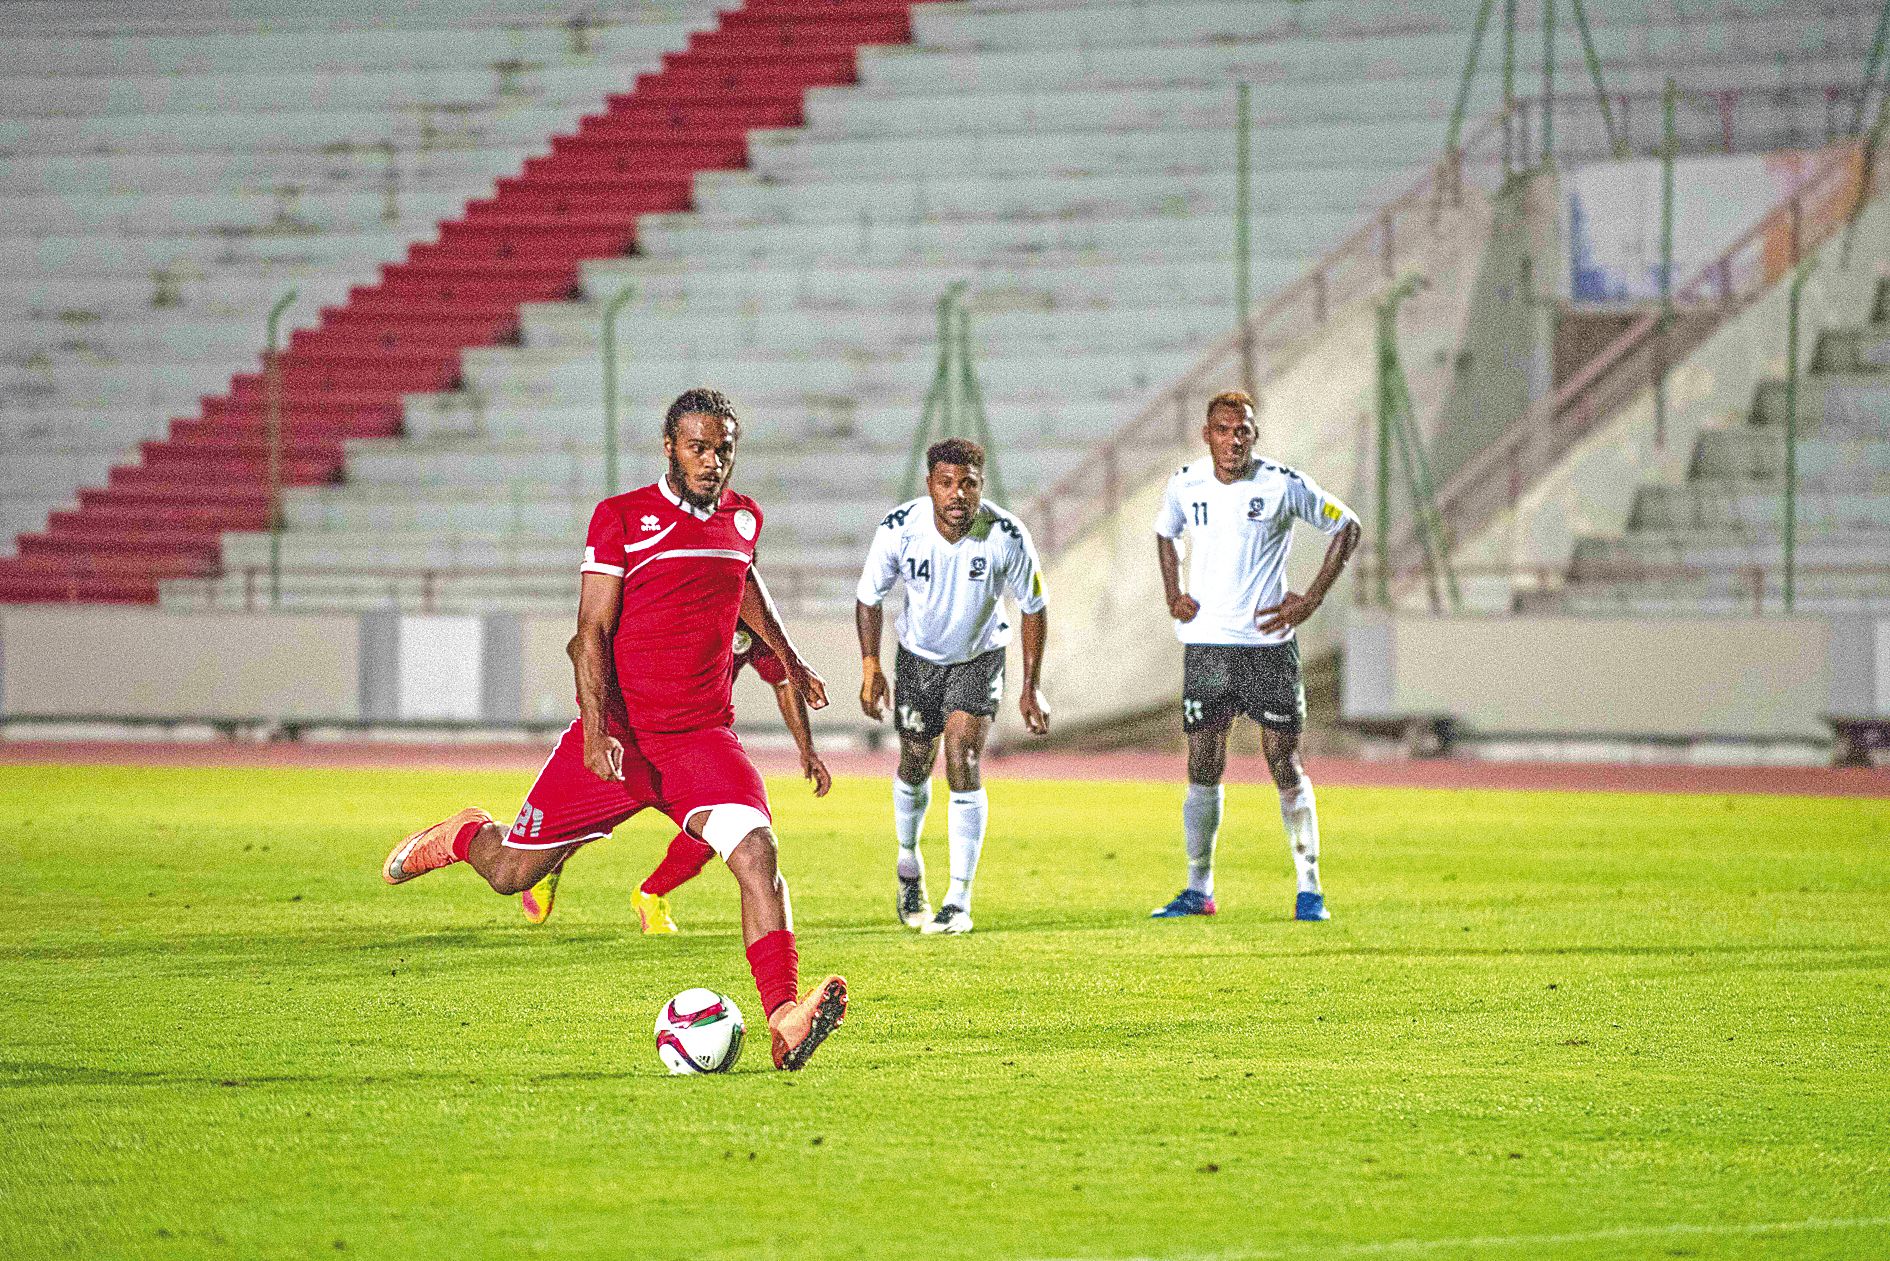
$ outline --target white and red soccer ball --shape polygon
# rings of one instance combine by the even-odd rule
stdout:
[[[726,1072],[733,1068],[740,1056],[746,1028],[739,1008],[730,997],[706,988],[692,988],[679,993],[660,1010],[655,1023],[655,1039],[658,1056],[672,1075]]]

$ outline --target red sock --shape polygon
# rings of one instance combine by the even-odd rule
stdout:
[[[680,831],[672,840],[664,857],[657,867],[641,885],[641,891],[656,896],[664,896],[698,874],[714,854],[712,846]]]
[[[798,986],[798,957],[793,931],[783,929],[765,934],[747,947],[746,953],[766,1015],[771,1016],[777,1008],[796,999]]]
[[[472,820],[462,826],[456,834],[450,848],[453,858],[457,861],[465,861],[468,857],[470,845],[485,824],[478,820]]]

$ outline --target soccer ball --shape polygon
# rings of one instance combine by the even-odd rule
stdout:
[[[730,997],[706,988],[692,988],[679,993],[660,1010],[655,1023],[655,1039],[658,1057],[672,1075],[728,1072],[738,1062],[746,1028],[739,1008]]]

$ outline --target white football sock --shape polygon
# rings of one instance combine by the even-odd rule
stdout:
[[[1296,869],[1299,892],[1316,893],[1321,892],[1318,866],[1319,850],[1319,837],[1315,798],[1311,781],[1302,775],[1295,787],[1280,790],[1281,812]]]
[[[917,785],[910,785],[895,775],[892,782],[893,812],[896,837],[899,849],[897,864],[898,876],[902,879],[918,879],[924,876],[924,863],[918,847],[931,797],[931,782],[929,778]]]
[[[964,792],[952,791],[948,808],[948,830],[951,864],[951,884],[944,903],[969,910],[971,903],[971,889],[986,831],[987,795],[983,788]]]
[[[1189,783],[1182,810],[1185,843],[1188,860],[1188,889],[1210,897],[1213,893],[1213,856],[1223,809],[1223,789],[1221,785],[1205,785]]]

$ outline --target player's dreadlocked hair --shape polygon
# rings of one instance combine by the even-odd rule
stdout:
[[[700,386],[686,391],[677,397],[667,410],[664,423],[664,437],[669,440],[675,440],[680,420],[686,414],[700,414],[715,417],[739,426],[739,420],[732,401],[720,391]]]
[[[1205,415],[1210,419],[1217,409],[1226,408],[1243,411],[1250,419],[1257,411],[1253,398],[1243,390],[1229,390],[1218,394],[1208,402]]]
[[[927,451],[927,473],[940,464],[946,464],[984,469],[985,451],[979,444],[963,438],[948,438],[930,446]]]

